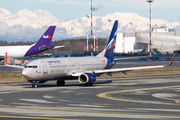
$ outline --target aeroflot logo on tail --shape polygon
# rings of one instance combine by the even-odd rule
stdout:
[[[43,38],[52,38],[52,36],[48,35],[43,35]]]

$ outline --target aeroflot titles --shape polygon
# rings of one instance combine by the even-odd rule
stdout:
[[[60,61],[47,61],[47,63],[52,64],[52,63],[56,64],[60,64]]]

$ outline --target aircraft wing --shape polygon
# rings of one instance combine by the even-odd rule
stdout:
[[[55,46],[53,49],[64,47],[66,46],[63,45],[61,46]]]
[[[138,67],[126,68],[112,69],[98,70],[93,71],[94,74],[96,75],[106,73],[110,73],[108,74],[112,73],[121,72],[125,72],[133,70],[146,69],[154,68],[158,68],[165,67],[164,65],[160,65],[158,66],[150,66]]]
[[[5,54],[5,58],[4,65],[8,67],[20,69],[24,69],[24,66],[11,65],[8,65],[7,58],[7,51]]]
[[[0,54],[0,57],[4,57],[4,54]]]
[[[97,70],[89,71],[75,72],[70,75],[73,76],[78,76],[82,74],[83,73],[91,73],[96,75],[100,75],[104,73],[111,75],[111,73],[121,72],[124,73],[128,71],[134,70],[145,69],[156,68],[160,68],[169,66],[173,63],[175,56],[177,52],[176,51],[172,59],[168,65],[164,65],[152,66],[148,66],[138,67],[124,68],[111,69]]]
[[[77,76],[75,77],[79,76],[84,73],[91,73],[96,75],[97,76],[105,73],[108,74],[120,72],[125,73],[125,72],[134,70],[143,69],[158,68],[165,67],[165,65],[160,65],[158,66],[150,66],[136,67],[128,68],[110,69],[100,70],[86,71],[74,72],[70,75],[73,76]]]
[[[11,65],[5,65],[5,66],[13,68],[22,69],[24,69],[24,66]]]

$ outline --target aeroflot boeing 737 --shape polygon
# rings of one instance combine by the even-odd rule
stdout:
[[[116,20],[112,29],[111,33],[104,50],[98,55],[94,57],[79,57],[59,58],[51,58],[41,59],[35,60],[27,64],[23,69],[22,74],[28,81],[32,83],[33,88],[37,87],[37,83],[43,83],[49,80],[57,80],[57,85],[60,86],[64,86],[65,84],[65,80],[67,80],[78,79],[80,83],[91,86],[96,80],[96,76],[100,75],[104,73],[110,74],[114,72],[124,72],[132,70],[141,69],[156,68],[163,67],[171,65],[175,56],[174,54],[172,61],[168,64],[170,65],[149,66],[141,67],[123,68],[115,69],[110,69],[115,63],[116,61],[121,60],[125,60],[124,58],[122,59],[116,59],[113,57],[113,53],[114,45],[116,41],[118,22]],[[11,67],[13,67],[9,65],[5,65]],[[7,64],[7,59],[6,62],[5,64]]]
[[[5,56],[6,51],[8,53],[8,57],[17,58],[21,58],[32,55],[37,54],[38,54],[45,51],[46,50],[54,48],[58,48],[63,47],[65,46],[56,46],[50,45],[54,32],[56,26],[50,26],[47,30],[36,43],[32,45],[16,46],[0,46],[0,58],[4,58]]]

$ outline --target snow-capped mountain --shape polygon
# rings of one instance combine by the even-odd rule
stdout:
[[[39,38],[50,25],[54,25],[57,26],[54,36],[55,39],[73,38],[78,37],[85,37],[87,33],[87,26],[86,22],[88,21],[89,34],[90,36],[91,26],[90,28],[91,19],[86,17],[83,17],[78,19],[66,21],[60,20],[58,19],[53,15],[47,11],[43,10],[40,10],[30,11],[26,9],[21,10],[17,13],[15,14],[11,14],[8,10],[0,8],[0,38],[11,39],[9,38],[14,38],[18,39],[21,41],[23,40],[21,39],[33,41],[38,40],[33,38]],[[108,31],[112,26],[115,20],[119,20],[119,26],[118,31],[121,32],[130,32],[130,28],[131,28],[131,32],[148,32],[149,30],[149,18],[142,17],[137,14],[133,13],[120,13],[116,12],[116,13],[105,15],[107,16],[95,17],[96,26],[98,34],[99,37],[106,38],[108,35]],[[171,22],[169,22],[165,20],[156,19],[152,19],[152,26],[166,26],[170,28],[172,28],[176,30],[180,30],[179,28],[179,24],[177,21]],[[130,26],[130,21],[134,25]],[[111,19],[111,22],[108,22],[108,19]],[[107,26],[110,25],[110,28]],[[94,22],[94,17],[93,20]]]
[[[35,28],[42,27],[46,25],[52,24],[52,25],[54,24],[55,25],[61,22],[62,22],[62,21],[58,19],[50,13],[47,11],[40,10],[30,11],[26,9],[21,10],[16,14],[12,14],[7,10],[0,8],[0,21],[4,22],[10,27],[14,26],[15,25],[22,25],[24,27],[29,27],[27,26]]]

